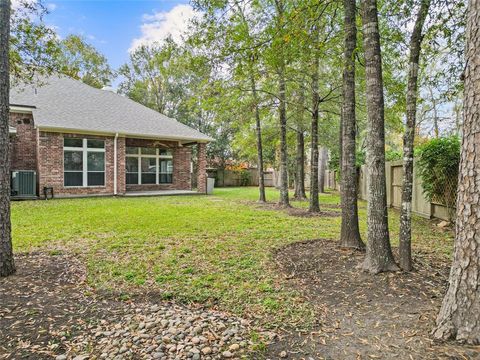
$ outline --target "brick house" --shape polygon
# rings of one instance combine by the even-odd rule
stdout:
[[[11,171],[36,171],[36,195],[43,196],[44,188],[52,188],[56,197],[95,195],[124,195],[130,192],[192,189],[192,147],[196,146],[198,159],[197,174],[198,192],[204,193],[206,189],[206,158],[205,145],[212,139],[196,130],[127,98],[109,91],[96,89],[71,78],[54,76],[43,81],[41,86],[27,86],[12,89],[10,97],[10,117]]]

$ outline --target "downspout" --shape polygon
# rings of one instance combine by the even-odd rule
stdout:
[[[117,195],[117,172],[118,174],[117,168],[118,164],[117,157],[117,145],[118,133],[115,134],[114,143],[114,184],[114,195]]]

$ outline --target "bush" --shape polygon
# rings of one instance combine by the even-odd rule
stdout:
[[[403,152],[401,151],[390,149],[385,151],[385,158],[387,162],[392,161],[401,160],[403,156]]]
[[[451,208],[455,206],[457,187],[457,183],[460,154],[460,140],[456,135],[448,137],[433,139],[418,147],[416,152],[419,174],[421,178],[425,196],[432,202],[441,204]]]
[[[250,185],[251,182],[250,177],[250,172],[247,170],[243,169],[239,171],[240,181],[240,186],[246,186]]]

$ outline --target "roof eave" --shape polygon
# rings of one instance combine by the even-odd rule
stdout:
[[[54,127],[47,126],[37,125],[37,128],[42,131],[54,132],[58,132],[75,133],[88,135],[109,136],[114,136],[118,134],[118,136],[145,139],[167,140],[174,141],[186,141],[190,142],[207,143],[215,140],[208,136],[202,137],[188,137],[176,136],[160,135],[144,134],[132,133],[117,131],[119,132],[107,131],[101,131],[70,128]]]
[[[9,108],[10,112],[15,113],[31,114],[36,107],[35,106],[21,105],[14,104],[10,104]]]

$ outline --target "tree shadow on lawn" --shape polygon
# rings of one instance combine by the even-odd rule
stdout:
[[[263,210],[282,211],[290,216],[297,217],[309,218],[316,217],[337,217],[341,216],[341,212],[333,210],[323,210],[323,208],[332,209],[339,209],[339,205],[333,204],[324,204],[320,205],[322,211],[314,213],[309,213],[308,208],[296,207],[286,207],[281,205],[277,203],[270,202],[262,203],[249,201],[248,204],[253,206],[258,209]]]
[[[480,347],[463,347],[453,343],[438,343],[432,340],[429,333],[433,327],[447,283],[449,268],[449,263],[430,254],[417,253],[414,259],[416,268],[412,273],[387,273],[372,275],[357,270],[356,266],[363,260],[364,253],[337,248],[335,240],[315,240],[292,244],[276,251],[274,258],[277,267],[284,275],[289,286],[301,292],[314,308],[317,315],[317,326],[309,333],[286,329],[275,342],[268,347],[266,358],[275,359],[286,353],[289,359],[475,359],[480,358]]]

